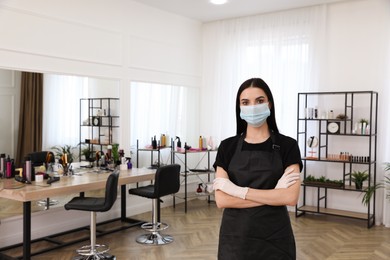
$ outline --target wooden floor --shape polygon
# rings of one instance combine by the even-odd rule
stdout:
[[[207,201],[195,199],[189,202],[188,214],[184,214],[183,204],[177,205],[175,209],[171,207],[162,208],[162,221],[169,223],[170,227],[164,232],[173,236],[175,240],[172,244],[161,246],[149,246],[136,243],[135,238],[144,232],[138,227],[98,237],[97,241],[101,243],[107,243],[111,248],[110,252],[119,260],[152,260],[177,259],[200,260],[216,259],[219,228],[222,210],[216,208],[214,203],[208,204]],[[291,220],[297,244],[297,259],[313,259],[317,260],[328,259],[352,259],[357,260],[390,259],[390,229],[382,226],[375,226],[368,230],[364,221],[336,217],[308,215],[298,218],[291,214]],[[52,252],[39,255],[31,258],[36,260],[71,259],[76,255],[74,249],[86,243],[74,245]],[[133,216],[138,219],[150,220],[150,213]],[[84,235],[88,236],[88,231]]]

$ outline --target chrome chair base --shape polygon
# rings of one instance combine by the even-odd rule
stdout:
[[[83,246],[75,251],[77,252],[77,253],[84,256],[89,256],[97,254],[101,254],[105,253],[109,251],[109,247],[106,245],[102,245],[96,244],[93,249],[91,246],[92,245],[87,245]]]
[[[50,206],[52,206],[56,205],[60,202],[57,200],[51,199],[47,199],[45,200],[41,200],[37,201],[37,205],[40,206],[44,206],[46,211],[48,208],[49,210]]]
[[[82,256],[80,255],[73,258],[72,260],[101,260],[99,259],[106,260],[116,260],[116,257],[107,253],[103,253],[103,254],[94,255],[86,256]]]
[[[142,224],[141,227],[143,229],[150,232],[158,232],[166,229],[170,226],[168,224],[159,222],[155,223],[149,222]]]
[[[76,251],[79,255],[72,259],[75,260],[89,260],[108,259],[117,259],[113,256],[107,253],[109,251],[109,247],[105,245],[102,245],[96,244],[94,248],[91,248],[91,245],[82,246],[82,247],[76,250]]]
[[[153,233],[146,234],[140,235],[142,236],[137,237],[136,242],[141,244],[150,245],[163,245],[168,244],[174,241],[173,237],[169,235],[163,235],[157,232],[153,232]]]

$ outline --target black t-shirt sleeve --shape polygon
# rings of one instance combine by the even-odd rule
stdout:
[[[281,139],[283,140],[282,143],[282,156],[283,166],[285,170],[288,166],[295,164],[299,164],[300,168],[301,172],[302,171],[303,165],[302,163],[300,150],[298,145],[295,139],[286,136],[282,136]]]
[[[228,170],[229,164],[232,158],[236,148],[238,141],[238,136],[234,136],[226,139],[222,141],[218,149],[218,150],[215,163],[214,162],[213,166],[216,171],[217,166],[221,167],[222,168],[227,172]]]

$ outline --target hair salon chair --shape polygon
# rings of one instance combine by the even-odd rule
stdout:
[[[118,186],[119,170],[115,170],[114,172],[110,174],[106,182],[105,197],[75,197],[64,206],[66,210],[71,210],[90,211],[91,216],[90,231],[90,245],[83,246],[75,251],[79,254],[84,257],[83,259],[115,259],[115,257],[106,253],[109,251],[109,246],[101,244],[96,244],[96,216],[97,212],[104,212],[110,210],[115,202],[117,198],[117,190]]]
[[[136,241],[141,244],[154,245],[162,245],[167,244],[173,242],[173,237],[169,235],[164,235],[159,232],[168,228],[168,224],[164,223],[158,221],[159,203],[161,197],[171,194],[177,193],[180,188],[180,165],[176,164],[162,166],[157,169],[155,177],[154,184],[142,187],[130,189],[129,194],[137,195],[143,197],[152,199],[152,222],[146,223],[141,226],[144,230],[146,230],[150,232],[137,237]]]

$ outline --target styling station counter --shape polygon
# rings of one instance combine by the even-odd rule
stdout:
[[[105,188],[107,178],[111,172],[109,171],[98,173],[90,169],[85,169],[85,171],[79,171],[75,174],[70,176],[61,176],[60,180],[47,185],[46,181],[38,183],[26,184],[17,182],[13,179],[2,179],[0,182],[0,198],[5,198],[11,200],[18,201],[23,203],[23,256],[19,259],[30,259],[32,255],[31,252],[31,243],[40,240],[46,240],[44,238],[31,241],[31,203],[34,201],[48,198],[53,196],[66,195],[74,193],[82,193],[88,191],[103,189]],[[155,170],[134,168],[130,170],[121,170],[119,177],[118,184],[121,188],[121,217],[111,221],[119,220],[131,223],[132,220],[126,217],[126,184],[154,180]],[[65,246],[63,245],[56,245],[51,248],[33,254],[42,253],[57,248]],[[0,253],[20,245],[16,245],[12,247],[0,248]],[[22,185],[16,189],[15,185]],[[139,225],[139,221],[134,224]]]

